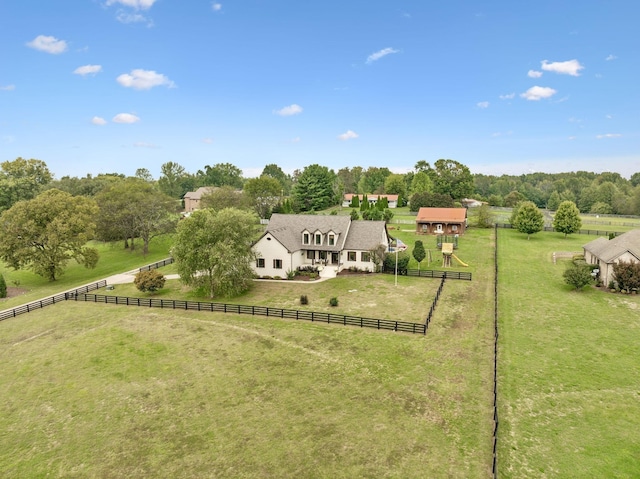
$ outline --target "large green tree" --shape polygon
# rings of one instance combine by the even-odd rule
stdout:
[[[556,231],[563,233],[565,237],[568,235],[579,231],[582,225],[582,222],[580,217],[580,213],[574,202],[568,201],[563,201],[558,207],[553,220],[553,226]]]
[[[333,187],[336,177],[334,171],[317,164],[313,164],[304,168],[301,174],[297,177],[297,181],[293,189],[292,195],[294,202],[294,208],[298,211],[317,211],[322,210],[337,203],[337,199]]]
[[[531,234],[534,234],[542,230],[544,226],[544,217],[542,213],[534,203],[530,201],[525,201],[518,204],[512,213],[511,222],[512,224],[519,232],[527,234],[527,239],[529,239]]]
[[[202,186],[231,186],[235,188],[242,189],[244,181],[242,175],[242,171],[235,165],[228,163],[219,163],[212,166],[206,165],[204,172],[200,171],[198,173],[199,180]]]
[[[472,195],[474,191],[474,185],[473,178],[468,167],[457,161],[449,159],[440,159],[435,162],[434,167],[429,173],[433,182],[433,191],[442,194],[448,194],[454,199],[458,200]]]
[[[257,218],[253,213],[232,208],[227,208],[216,212],[208,209],[194,211],[189,218],[182,220],[178,226],[176,238],[172,251],[181,281],[190,286],[205,289],[212,298],[216,296],[226,297],[235,296],[249,289],[252,283],[253,272],[251,266],[254,256],[251,250],[251,244],[256,232]]]
[[[52,188],[32,199],[18,202],[0,216],[0,257],[6,264],[15,269],[29,269],[51,281],[55,280],[62,274],[69,260],[73,259],[89,268],[94,268],[98,260],[98,250],[86,246],[87,242],[92,239],[95,231],[94,219],[98,210],[94,200],[84,197],[74,197],[67,193]]]
[[[37,196],[43,187],[52,181],[53,176],[43,161],[34,159],[27,160],[20,157],[13,161],[5,161],[0,164],[0,212],[8,209],[17,202],[23,200],[29,200]]]
[[[384,193],[385,181],[392,173],[387,167],[370,167],[362,173],[358,183],[358,189],[360,193],[374,193],[379,194]]]
[[[285,173],[278,165],[274,164],[269,164],[264,167],[261,176],[265,176],[270,177],[276,179],[280,183],[282,191],[280,196],[288,196],[290,193],[292,184],[292,180],[291,176]]]
[[[276,179],[270,176],[264,175],[258,178],[252,178],[247,180],[244,185],[243,190],[253,208],[260,218],[269,218],[274,208],[281,202],[283,190],[281,183]]]
[[[183,166],[175,162],[167,162],[161,165],[161,174],[158,180],[158,186],[163,193],[173,198],[182,198],[187,192],[195,190],[197,185],[197,181],[195,176],[187,172]]]
[[[201,207],[219,211],[226,208],[249,209],[251,204],[243,191],[228,185],[225,186],[214,188],[201,196]]]
[[[384,186],[385,194],[398,195],[398,205],[406,204],[407,195],[406,184],[404,180],[404,175],[396,174],[391,174],[386,178]]]

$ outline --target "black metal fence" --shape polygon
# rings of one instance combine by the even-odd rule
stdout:
[[[497,479],[497,452],[498,430],[499,421],[498,417],[498,336],[498,273],[498,234],[497,225],[494,229],[494,353],[493,376],[493,420],[494,424],[493,431],[493,450],[492,471],[494,479]]]
[[[468,272],[448,271],[429,270],[407,269],[408,270],[398,271],[398,275],[417,277],[444,279],[466,280],[471,281],[472,279],[472,273]],[[395,270],[390,268],[385,268],[382,273],[391,274],[395,274]]]
[[[89,294],[77,294],[67,299],[80,301],[153,308],[230,313],[272,317],[350,326],[354,326],[421,334],[426,334],[426,324],[344,315],[330,313],[247,305],[207,302],[114,296]]]
[[[164,260],[148,265],[142,267],[138,270],[139,272],[148,271],[155,269],[174,263],[174,259],[171,257]]]
[[[596,230],[586,229],[582,229],[577,232],[577,234],[589,235],[604,236],[608,236],[612,234],[616,236],[623,234],[623,232]],[[496,223],[495,228],[513,229],[513,225],[509,223]],[[542,231],[549,232],[555,232],[554,228],[549,226],[545,226]]]
[[[106,280],[101,281],[85,286],[36,301],[11,309],[1,312],[0,313],[0,321],[6,319],[15,317],[22,314],[31,312],[42,308],[51,305],[71,299],[80,294],[84,294],[102,287],[106,286]]]
[[[425,323],[425,327],[428,328],[429,325],[438,302],[438,300],[443,290],[446,279],[445,277],[442,277],[440,284],[427,316]]]

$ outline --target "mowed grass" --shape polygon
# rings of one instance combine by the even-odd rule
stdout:
[[[148,254],[143,256],[141,243],[138,239],[134,251],[123,249],[123,242],[108,243],[92,242],[90,246],[97,248],[100,255],[100,259],[95,269],[88,269],[73,260],[69,261],[63,275],[56,280],[52,282],[27,270],[14,270],[0,262],[0,273],[4,276],[7,287],[17,287],[24,290],[23,294],[15,297],[0,300],[0,310],[7,309],[101,279],[116,274],[132,270],[148,264],[167,259],[173,239],[170,234],[152,239]]]
[[[500,321],[499,360],[499,416],[500,420],[498,462],[499,477],[525,478],[560,477],[610,477],[625,478],[640,477],[640,421],[640,299],[638,295],[613,294],[590,287],[577,292],[563,282],[562,274],[569,260],[552,262],[553,251],[577,251],[594,237],[575,234],[565,239],[558,233],[538,233],[527,241],[525,236],[511,230],[499,230],[499,301]]]
[[[0,354],[3,364],[0,376],[4,401],[0,402],[0,471],[3,477],[256,477],[402,477],[490,477],[491,468],[493,324],[487,296],[491,289],[491,231],[476,231],[465,241],[469,258],[474,251],[477,281],[448,281],[426,336],[268,318],[68,302],[0,323]],[[372,317],[404,319],[416,303],[428,308],[439,280],[400,277],[396,288],[393,276],[380,276],[383,286],[377,285],[367,276],[335,279],[336,291],[326,290],[327,298],[309,292],[310,308],[321,307],[331,294],[339,297],[337,312],[359,301],[358,311],[371,302]],[[283,283],[263,283],[268,288],[239,299],[239,303],[298,301],[297,291],[281,291]],[[309,291],[332,282],[304,285]],[[121,294],[124,285],[117,285],[114,293]]]

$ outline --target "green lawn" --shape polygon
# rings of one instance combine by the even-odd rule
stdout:
[[[566,239],[555,233],[535,234],[528,242],[525,236],[510,230],[499,230],[500,284],[499,402],[500,420],[498,465],[501,477],[523,478],[558,477],[638,477],[638,452],[640,448],[640,371],[637,366],[640,355],[640,296],[613,294],[587,287],[579,293],[564,284],[562,276],[567,260],[552,264],[553,251],[579,251],[590,236],[573,235]]]
[[[0,404],[0,469],[3,477],[229,477],[354,478],[489,477],[491,464],[492,398],[492,324],[481,299],[490,290],[490,282],[449,281],[445,288],[438,311],[426,336],[268,318],[68,302],[0,323],[3,400]],[[373,317],[407,318],[417,303],[428,309],[439,280],[400,277],[397,288],[391,276],[336,279],[337,288],[358,289],[339,293],[338,311],[369,303]],[[296,301],[299,289],[281,292],[286,283],[255,289],[240,302]],[[307,285],[312,306],[324,307],[319,283]],[[483,274],[490,274],[491,247],[479,247]],[[481,231],[472,241],[490,245],[490,231]]]

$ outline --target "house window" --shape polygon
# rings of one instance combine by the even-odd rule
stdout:
[[[331,235],[328,235],[328,245],[332,246],[335,245],[335,236],[333,234],[329,234]]]
[[[322,235],[318,233],[316,234],[315,235],[315,244],[317,245],[321,245],[322,243]]]
[[[311,250],[308,250],[307,253],[307,259],[314,260],[315,258],[315,251]]]
[[[319,257],[321,260],[325,260],[326,258],[326,251],[320,251],[319,253]]]
[[[357,261],[356,256],[356,252],[354,251],[350,251],[347,253],[347,257],[348,261],[353,261],[353,262]]]
[[[309,233],[304,233],[303,236],[303,244],[307,245],[310,244],[310,237]]]
[[[265,268],[265,259],[263,258],[257,258],[256,265],[259,268]]]
[[[370,262],[371,258],[370,253],[368,252],[361,252],[361,262]]]
[[[276,269],[282,269],[282,260],[280,259],[274,259],[273,262],[273,268]]]
[[[452,231],[457,231],[458,229],[458,225],[452,225]]]
[[[427,232],[428,230],[428,225],[426,224],[422,224],[422,230],[423,232]]]

